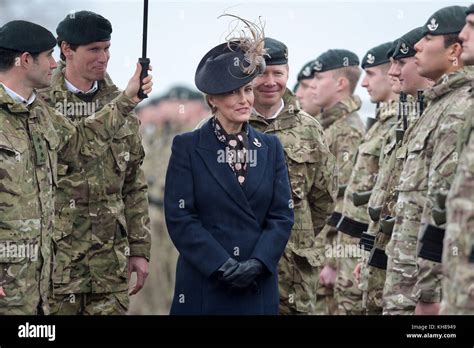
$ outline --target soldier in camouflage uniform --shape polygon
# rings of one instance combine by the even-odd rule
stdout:
[[[458,6],[449,6],[434,13],[423,27],[423,38],[415,46],[419,74],[436,82],[434,86],[426,91],[424,95],[429,105],[415,124],[405,133],[406,151],[399,155],[405,159],[398,186],[398,197],[395,209],[395,224],[391,238],[386,250],[388,257],[386,282],[384,288],[384,314],[437,314],[441,299],[440,282],[440,268],[441,255],[436,245],[439,240],[439,233],[432,228],[437,226],[433,218],[433,208],[438,194],[449,190],[457,163],[458,157],[456,150],[457,137],[466,117],[466,109],[473,71],[464,67],[459,58],[462,49],[457,36],[464,24],[465,8]],[[417,250],[420,243],[420,258],[417,265]]]
[[[357,111],[361,108],[361,99],[353,94],[360,77],[359,58],[353,53],[346,50],[329,50],[318,57],[313,66],[315,74],[311,84],[312,92],[312,97],[317,105],[322,109],[318,117],[324,130],[325,137],[331,152],[336,157],[337,173],[339,186],[335,211],[330,220],[324,227],[322,232],[317,238],[316,243],[318,251],[318,256],[324,260],[319,269],[320,274],[319,279],[317,307],[316,314],[336,314],[337,307],[333,297],[333,290],[336,274],[336,259],[333,254],[336,249],[337,231],[335,227],[341,216],[344,191],[346,187],[353,167],[356,150],[362,139],[365,131],[363,123]]]
[[[398,122],[394,124],[388,134],[385,145],[380,156],[380,168],[378,177],[368,204],[368,211],[371,219],[367,234],[362,236],[361,241],[370,251],[369,259],[364,260],[361,266],[359,287],[363,292],[363,308],[366,314],[373,315],[382,315],[382,294],[385,281],[385,272],[387,260],[385,249],[390,237],[394,213],[393,211],[397,196],[396,187],[403,164],[403,159],[397,159],[396,154],[398,149],[402,147],[402,140],[405,127],[411,126],[422,111],[424,103],[422,99],[415,101],[419,96],[419,92],[431,86],[431,82],[417,73],[414,56],[416,52],[413,46],[422,38],[421,27],[409,32],[396,41],[394,46],[388,53],[392,63],[389,71],[393,79],[403,82],[392,84],[392,92],[402,92],[399,104],[394,106],[399,117]],[[407,93],[408,101],[404,99]]]
[[[365,76],[362,82],[362,87],[367,88],[372,103],[379,103],[375,121],[366,134],[364,140],[358,149],[357,159],[353,168],[345,193],[342,212],[343,216],[337,225],[338,233],[338,246],[344,251],[338,259],[339,264],[335,286],[335,292],[339,314],[357,315],[362,313],[362,293],[353,274],[357,262],[362,257],[367,258],[366,252],[359,248],[359,240],[362,234],[367,231],[369,220],[367,205],[369,199],[379,171],[379,156],[388,134],[396,119],[396,112],[393,102],[397,97],[392,91],[388,75],[389,63],[387,52],[393,43],[389,42],[377,46],[369,50],[364,57],[361,65],[365,72]]]
[[[30,315],[39,314],[49,314],[48,298],[51,278],[52,244],[54,213],[54,190],[57,186],[57,158],[71,165],[77,163],[79,154],[88,160],[101,155],[109,147],[114,135],[127,120],[122,116],[134,108],[137,101],[122,93],[105,108],[104,112],[82,120],[76,126],[38,98],[33,88],[43,88],[50,84],[52,71],[56,66],[52,54],[56,41],[51,33],[41,26],[25,21],[12,21],[0,28],[0,111],[0,171],[2,180],[0,186],[0,279],[0,314]],[[130,96],[136,95],[139,87],[139,70],[126,89]]]
[[[87,161],[81,156],[77,165],[72,165],[60,160],[58,166],[58,186],[55,208],[55,232],[53,237],[55,248],[55,268],[53,274],[53,287],[50,302],[51,314],[125,314],[128,309],[128,285],[131,272],[137,272],[137,282],[130,295],[137,293],[142,287],[147,276],[150,253],[150,222],[148,214],[147,185],[143,172],[140,167],[144,157],[144,153],[139,132],[139,122],[134,114],[129,114],[126,122],[114,137],[109,150],[94,161]],[[51,87],[42,91],[42,96],[52,107],[61,108],[63,114],[76,124],[89,115],[101,110],[121,93],[105,73],[109,56],[110,36],[112,29],[109,21],[97,14],[86,11],[80,11],[66,17],[57,27],[58,41],[65,64],[61,64],[54,73]],[[78,110],[77,105],[88,105]],[[83,32],[84,27],[92,29]]]
[[[315,240],[334,208],[336,189],[337,184],[334,177],[335,161],[324,140],[321,126],[315,119],[300,109],[299,103],[286,86],[288,78],[288,56],[286,44],[267,37],[264,44],[268,54],[265,58],[267,65],[265,73],[254,79],[254,110],[249,123],[259,131],[276,135],[282,143],[286,157],[291,185],[294,207],[295,221],[291,236],[279,265],[280,314],[314,314],[315,309],[318,268],[322,263],[315,247]]]
[[[457,170],[446,201],[447,217],[446,230],[443,247],[442,265],[443,269],[442,290],[443,296],[440,308],[440,314],[451,314],[473,315],[474,311],[474,134],[474,124],[473,89],[471,89],[471,98],[469,102],[470,111],[466,117],[466,121],[457,146],[457,152],[462,151]],[[459,36],[463,44],[463,50],[461,58],[465,65],[474,65],[474,4],[466,10],[466,23]]]
[[[130,299],[130,305],[129,314],[169,314],[174,290],[176,264],[178,253],[171,240],[167,231],[164,216],[163,206],[165,178],[168,163],[171,153],[171,147],[174,136],[191,130],[199,120],[210,114],[202,94],[184,87],[177,86],[172,88],[164,95],[155,100],[150,100],[150,103],[136,112],[141,122],[141,132],[143,139],[143,144],[146,155],[142,167],[148,183],[149,211],[151,222],[151,256],[147,281],[140,293]]]
[[[312,97],[311,89],[310,85],[312,80],[314,76],[314,68],[313,70],[314,61],[311,61],[305,64],[301,70],[297,75],[298,87],[295,93],[296,97],[297,97],[301,107],[301,109],[310,115],[316,117],[320,113],[321,109],[314,101]]]

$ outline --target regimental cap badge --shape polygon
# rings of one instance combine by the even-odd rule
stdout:
[[[430,22],[431,23],[427,25],[427,27],[430,31],[434,31],[438,29],[439,24],[437,23],[435,18],[432,18]]]
[[[284,51],[284,56],[287,61],[288,58],[288,50],[286,47]]]
[[[304,68],[302,72],[302,75],[306,77],[312,76],[311,75],[312,72],[310,66],[308,66]]]
[[[375,56],[370,53],[367,56],[367,60],[366,60],[368,64],[373,64],[375,61]]]
[[[314,64],[314,70],[319,71],[321,71],[323,67],[322,63],[317,60],[316,60]]]
[[[405,55],[409,52],[409,47],[405,44],[407,43],[402,42],[400,49],[400,52]]]

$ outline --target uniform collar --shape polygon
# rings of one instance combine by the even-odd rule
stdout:
[[[285,106],[285,104],[283,99],[284,98],[280,99],[280,106],[278,110],[270,117],[266,117],[261,114],[254,108],[253,107],[253,112],[258,116],[264,118],[268,120],[272,120],[278,117],[278,116],[283,110]]]
[[[35,92],[32,93],[28,99],[26,99],[21,96],[11,89],[2,83],[0,83],[0,85],[4,87],[5,92],[9,95],[14,102],[17,103],[24,105],[26,107],[30,106],[35,100],[36,96]]]
[[[74,86],[72,83],[65,78],[64,77],[65,85],[66,89],[72,93],[75,94],[85,94],[87,95],[95,93],[98,89],[98,81],[94,81],[92,88],[87,91],[83,91]]]

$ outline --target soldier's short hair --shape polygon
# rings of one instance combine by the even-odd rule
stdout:
[[[5,72],[11,69],[15,64],[16,59],[21,56],[23,52],[19,51],[2,48],[0,48],[0,72]],[[30,53],[35,61],[36,61],[40,53]]]
[[[333,74],[334,78],[343,77],[347,78],[349,85],[350,93],[352,94],[354,93],[361,75],[361,70],[359,66],[355,65],[351,66],[349,66],[336,69],[333,70]]]
[[[462,42],[459,37],[459,33],[455,33],[451,34],[447,34],[443,35],[444,39],[444,47],[447,48],[452,45],[456,43],[462,44]]]
[[[61,43],[66,41],[62,40],[57,40],[59,49],[60,51],[60,56],[61,60],[65,61],[66,59],[66,58],[62,51],[61,47]],[[74,51],[76,51],[79,46],[80,45],[70,44],[69,43],[70,48]]]

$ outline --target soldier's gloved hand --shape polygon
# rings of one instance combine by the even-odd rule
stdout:
[[[228,258],[226,262],[215,272],[215,274],[218,280],[226,282],[223,275],[227,272],[229,274],[237,269],[239,262],[232,258]]]
[[[244,288],[248,287],[253,284],[256,278],[264,272],[265,268],[262,262],[256,259],[251,259],[239,263],[236,269],[231,269],[223,273],[224,280],[231,286],[235,288]]]

